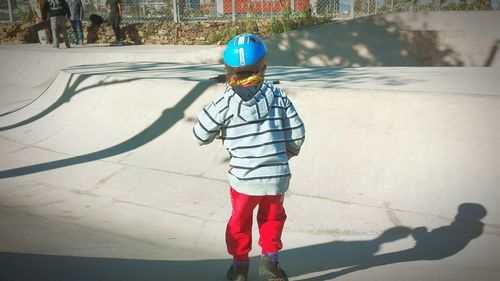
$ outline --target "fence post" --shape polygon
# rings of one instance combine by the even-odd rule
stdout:
[[[291,8],[291,12],[293,16],[295,9],[295,2],[296,1],[292,0],[290,2]]]
[[[236,17],[235,6],[235,0],[232,0],[232,20],[233,22],[236,21]]]
[[[357,0],[351,0],[351,19],[354,19],[354,14],[355,8],[354,10],[355,2]]]
[[[263,21],[264,17],[264,0],[261,0],[261,18]]]
[[[217,18],[222,17],[224,14],[224,1],[222,0],[217,0],[215,1],[216,7],[216,12]]]
[[[173,14],[174,22],[179,22],[179,14],[178,9],[177,0],[173,0],[172,2],[173,4],[173,8],[172,12]]]
[[[11,0],[8,0],[8,4],[9,16],[10,22],[13,22],[13,17],[12,13]]]

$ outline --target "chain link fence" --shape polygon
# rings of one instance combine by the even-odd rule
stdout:
[[[312,15],[329,17],[333,20],[340,20],[361,17],[379,13],[410,11],[457,10],[499,10],[500,0],[121,0],[123,8],[123,23],[139,23],[155,21],[194,21],[198,22],[209,21],[232,21],[244,19],[251,17],[255,19],[266,19],[283,16],[291,17],[305,13],[311,13]],[[0,0],[0,21],[16,21],[31,22],[39,13],[39,0]],[[90,14],[96,14],[106,18],[105,0],[82,0],[87,20]]]

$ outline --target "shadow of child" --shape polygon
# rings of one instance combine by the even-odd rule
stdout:
[[[464,203],[459,206],[457,215],[451,224],[434,229],[429,232],[426,227],[418,227],[414,229],[411,234],[416,242],[415,247],[400,251],[373,256],[358,263],[358,265],[332,273],[327,276],[323,276],[321,280],[325,278],[331,279],[357,271],[390,264],[405,262],[428,260],[440,260],[455,255],[466,247],[470,241],[480,236],[483,232],[484,225],[480,220],[486,216],[487,212],[483,205],[472,203]],[[318,279],[306,279],[309,280],[320,280]]]
[[[322,274],[318,272],[357,265],[361,262],[366,261],[373,257],[379,250],[382,244],[402,239],[410,235],[412,228],[404,227],[393,227],[383,232],[379,237],[370,240],[350,241],[336,241],[294,249],[287,250],[280,252],[280,259],[284,262],[283,264],[289,276],[296,276],[308,274]]]

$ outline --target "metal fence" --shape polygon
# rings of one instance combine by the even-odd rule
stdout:
[[[500,0],[121,0],[124,12],[122,20],[126,23],[137,23],[153,21],[233,21],[250,17],[266,19],[279,16],[292,16],[308,13],[318,16],[325,16],[334,19],[347,19],[382,13],[397,11],[448,10],[491,9],[499,10]],[[39,11],[37,7],[37,0],[0,0],[0,21],[23,21],[27,22],[34,18]],[[92,14],[96,14],[106,17],[105,0],[82,0],[87,18]]]

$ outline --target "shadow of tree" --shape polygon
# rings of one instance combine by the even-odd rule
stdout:
[[[347,85],[360,85],[358,83],[370,83],[374,85],[374,80],[379,84],[390,86],[395,86],[408,85],[419,81],[419,78],[411,78],[399,76],[395,73],[392,74],[386,71],[357,68],[327,67],[318,67],[304,68],[275,66],[277,67],[270,67],[270,72],[265,76],[270,80],[278,79],[285,82],[291,81],[289,82],[300,81],[300,86],[305,87],[312,86],[316,88],[325,88],[344,87]]]
[[[149,126],[131,138],[120,143],[102,150],[97,151],[82,155],[54,161],[23,167],[0,171],[0,178],[6,178],[20,176],[45,171],[93,161],[117,155],[137,148],[153,140],[163,134],[184,117],[184,112],[194,100],[204,92],[209,87],[216,82],[208,80],[200,82],[190,91],[173,107],[165,109],[160,117]],[[55,105],[46,110],[53,110]]]
[[[493,45],[490,50],[488,57],[485,62],[484,65],[486,67],[494,66],[495,58],[499,57],[498,56],[497,54],[500,46],[500,40],[497,40]]]
[[[412,230],[406,227],[396,227],[387,230],[375,239],[364,241],[337,241],[287,250],[280,252],[281,261],[289,276],[296,280],[327,280],[359,270],[390,264],[423,260],[438,260],[452,256],[463,250],[469,242],[482,235],[484,224],[480,221],[488,214],[482,205],[474,203],[464,203],[459,206],[457,215],[452,223],[427,232],[423,226]],[[224,280],[224,274],[231,261],[227,259],[174,261],[79,257],[13,253],[3,252],[0,256],[0,280],[6,281],[13,280],[45,280],[58,281],[101,280],[114,281],[143,280],[147,281],[166,280],[198,280],[209,281]],[[376,255],[382,244],[407,237],[411,233],[417,242],[413,248],[396,252]],[[254,269],[258,263],[258,257],[252,257],[251,262]],[[350,267],[333,273],[330,271],[350,266]],[[251,277],[255,277],[256,273],[253,269]]]
[[[46,116],[64,104],[70,102],[75,95],[80,94],[90,89],[120,83],[126,83],[142,79],[165,79],[173,69],[180,76],[196,69],[196,66],[177,66],[173,67],[173,64],[143,63],[126,64],[118,63],[115,65],[92,65],[73,67],[66,69],[73,73],[68,81],[62,94],[54,103],[41,112],[21,122],[0,128],[0,132],[26,125],[34,122]],[[176,123],[184,117],[184,112],[192,103],[199,96],[208,88],[216,83],[217,81],[209,79],[184,78],[180,78],[187,81],[196,81],[197,83],[175,106],[165,109],[160,117],[149,126],[131,138],[113,146],[101,150],[78,156],[68,158],[60,160],[0,171],[0,178],[6,178],[30,174],[64,167],[97,160],[117,155],[137,148],[151,141],[167,131]],[[122,75],[125,78],[120,80],[106,81],[102,80],[96,84],[79,88],[82,83],[92,75],[106,75],[111,74],[118,76]],[[163,76],[151,76],[151,72],[163,74]],[[73,80],[74,72],[78,74],[78,71],[85,72],[78,75]]]
[[[0,132],[24,126],[40,120],[66,103],[70,102],[74,96],[82,94],[88,90],[111,85],[131,82],[143,79],[178,80],[198,83],[174,107],[166,109],[159,118],[146,128],[131,138],[113,146],[97,151],[60,160],[0,171],[0,178],[7,178],[25,175],[93,161],[114,156],[137,148],[151,141],[167,131],[177,122],[184,117],[183,113],[195,99],[211,86],[220,81],[208,78],[224,72],[220,65],[182,65],[171,63],[141,62],[117,63],[73,66],[63,70],[71,73],[62,94],[55,102],[39,113],[27,119],[8,126],[0,127]],[[366,78],[372,74],[363,74],[349,75],[347,70],[336,68],[325,68],[305,69],[277,67],[270,73],[269,78],[278,78],[292,81],[299,78],[306,82],[316,83],[323,80],[324,86],[331,87],[342,81],[356,82]],[[109,75],[120,78],[108,81],[102,80],[96,84],[80,87],[82,83],[93,75]],[[397,85],[412,82],[393,77],[380,75],[377,79],[389,84]]]
[[[463,66],[462,62],[454,50],[447,46],[441,45],[438,31],[417,31],[407,27],[403,18],[396,15],[390,20],[384,15],[375,15],[347,21],[327,24],[265,38],[269,51],[269,61],[271,65],[294,66],[341,66],[345,67],[360,66]]]
[[[103,64],[81,65],[69,67],[62,70],[64,72],[69,72],[70,76],[67,80],[66,84],[59,98],[51,105],[41,112],[27,119],[11,125],[0,127],[0,132],[20,127],[34,122],[46,116],[64,104],[70,102],[73,97],[88,90],[101,87],[131,82],[146,79],[165,79],[169,78],[174,70],[179,75],[182,80],[197,82],[206,80],[206,78],[197,80],[192,78],[187,78],[189,72],[199,70],[205,68],[190,65],[180,66],[178,64],[150,62],[135,62],[131,63],[111,63]],[[95,84],[83,87],[79,87],[83,82],[93,76],[98,76],[100,75],[104,76],[121,77],[120,80],[115,79],[111,81],[102,80]],[[9,114],[1,114],[0,117],[4,116]]]
[[[79,90],[76,90],[80,84],[90,77],[90,75],[83,74],[76,77],[77,78],[73,80],[74,74],[71,74],[66,84],[65,89],[60,97],[51,105],[41,112],[27,119],[14,124],[8,126],[0,127],[0,132],[8,130],[27,125],[36,121],[44,117],[52,112],[64,104],[70,102],[71,98],[77,94],[85,91],[90,89],[100,87],[114,84],[131,82],[138,79],[134,78],[118,81],[113,81],[109,82],[101,81],[99,83],[89,86],[80,88]]]

